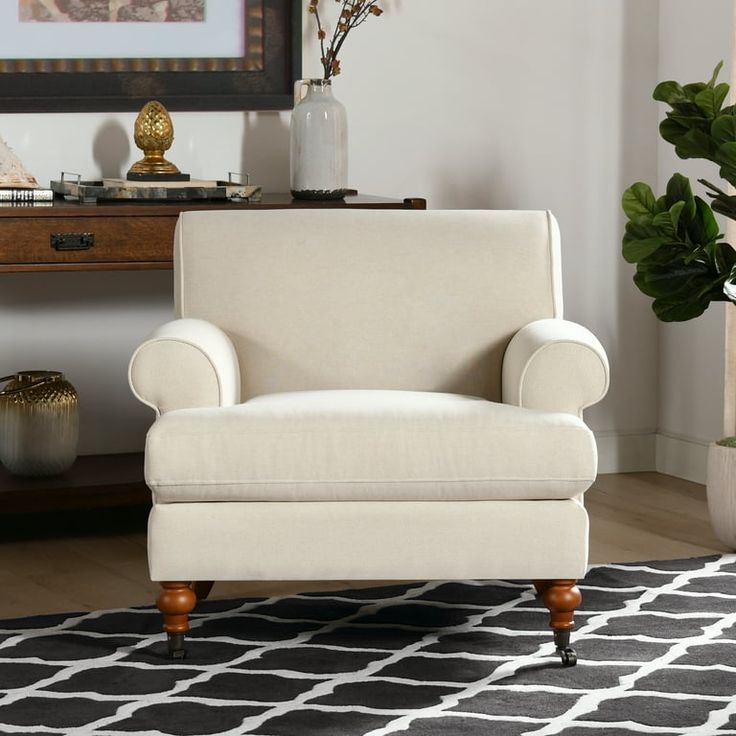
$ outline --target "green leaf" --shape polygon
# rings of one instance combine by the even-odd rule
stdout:
[[[732,141],[721,144],[717,149],[715,158],[717,163],[732,165],[736,165],[736,141]]]
[[[683,135],[676,144],[676,153],[681,158],[702,158],[711,159],[715,155],[717,148],[709,134],[697,128],[692,128]]]
[[[657,215],[657,204],[653,193],[649,185],[642,182],[637,182],[623,192],[622,201],[622,206],[625,213],[631,220],[643,215]]]
[[[638,270],[634,278],[634,282],[644,294],[656,298],[671,300],[687,291],[698,292],[698,281],[701,281],[700,286],[709,284],[703,277],[707,277],[708,269],[700,263],[692,265],[677,265]],[[687,301],[687,294],[683,297]]]
[[[677,233],[681,216],[686,206],[687,202],[682,200],[675,203],[670,209],[668,213],[673,228],[675,233]]]
[[[638,267],[652,269],[662,266],[670,268],[675,264],[683,262],[686,257],[692,252],[692,248],[681,241],[676,241],[669,238],[662,246],[644,259],[638,262]]]
[[[653,220],[663,214],[665,215],[669,214],[665,210],[665,213],[661,213],[652,218],[650,222],[643,221],[643,219],[639,218],[630,221],[625,225],[626,235],[632,240],[640,240],[655,237],[663,237],[665,234],[661,227],[654,226]]]
[[[708,257],[706,252],[702,247],[694,246],[683,256],[683,263],[688,265],[700,263],[705,265],[708,261]]]
[[[675,173],[668,182],[666,192],[666,203],[669,209],[679,201],[685,201],[685,206],[680,215],[688,223],[692,220],[696,213],[696,205],[689,179],[685,176],[679,173]]]
[[[689,99],[694,102],[697,94],[703,90],[707,88],[707,84],[703,82],[698,82],[694,83],[683,85],[683,89],[688,98]]]
[[[733,185],[736,181],[736,141],[730,141],[719,146],[713,158],[713,160],[721,166],[719,174],[727,181]]]
[[[657,230],[659,234],[664,235],[672,239],[676,238],[676,227],[673,225],[669,210],[658,214],[652,219],[652,226]],[[684,207],[684,202],[681,203]]]
[[[713,73],[711,78],[707,84],[711,87],[713,87],[722,68],[724,63],[722,59],[716,66]]]
[[[630,263],[636,263],[648,257],[668,241],[666,237],[656,237],[637,240],[633,240],[624,235],[623,246],[623,256],[626,261]]]
[[[731,184],[736,186],[736,167],[729,165],[723,165],[719,170],[720,176]],[[723,213],[733,217],[733,215],[728,213]]]
[[[679,321],[696,317],[703,312],[711,300],[722,299],[725,274],[717,274],[707,263],[695,262],[688,264],[680,260],[676,260],[670,263],[657,266],[639,266],[634,281],[642,292],[656,299],[653,308],[658,317],[665,321]]]
[[[688,233],[692,242],[697,245],[703,247],[715,241],[719,236],[719,228],[711,207],[705,201],[699,197],[695,197],[696,211],[696,215],[690,223],[688,227]]]
[[[664,102],[671,104],[678,102],[686,102],[690,99],[681,85],[675,81],[666,81],[658,84],[653,93],[653,98],[658,101]]]
[[[720,114],[713,122],[711,128],[711,135],[715,141],[719,146],[726,143],[736,142],[736,116],[732,115]]]
[[[717,270],[720,274],[731,274],[736,266],[736,251],[729,243],[723,242],[719,242],[716,247],[715,258],[715,262]]]
[[[715,274],[718,274],[718,270],[716,266],[717,250],[717,244],[714,240],[702,247],[701,253],[705,258],[704,263],[706,263],[708,267],[712,269]]]
[[[660,320],[665,322],[686,321],[693,319],[703,314],[709,305],[711,299],[703,299],[692,302],[688,302],[670,301],[657,299],[653,302],[652,307],[655,314]]]
[[[723,83],[716,85],[715,89],[716,109],[716,116],[722,110],[722,106],[724,102],[728,96],[730,90],[730,86],[726,83]]]
[[[729,92],[729,85],[725,83],[721,83],[714,87],[708,86],[696,95],[695,99],[695,103],[706,116],[711,119],[716,117],[720,111],[722,105]]]
[[[657,214],[652,221],[653,229],[660,231],[656,234],[664,234],[673,239],[678,238],[678,228],[681,214],[686,205],[686,201],[678,201],[668,210]]]
[[[672,175],[667,184],[666,197],[667,204],[671,206],[678,201],[688,201],[693,199],[692,189],[688,178],[680,173],[676,173]]]
[[[687,131],[689,128],[677,121],[667,117],[666,119],[662,120],[659,126],[659,132],[662,138],[673,145],[677,145],[682,137]]]
[[[693,103],[677,103],[673,106],[672,111],[666,114],[667,119],[677,122],[689,129],[693,127],[697,127],[707,130],[710,124],[710,118],[705,117],[699,107]]]

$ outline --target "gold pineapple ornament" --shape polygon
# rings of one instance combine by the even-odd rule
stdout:
[[[164,105],[158,101],[154,100],[146,103],[137,116],[134,127],[134,140],[137,147],[143,151],[144,157],[133,165],[127,173],[127,178],[143,180],[149,179],[189,179],[188,175],[182,175],[175,165],[164,158],[164,152],[170,148],[174,139],[174,132],[172,120]]]

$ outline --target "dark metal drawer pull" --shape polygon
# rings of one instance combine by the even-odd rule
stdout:
[[[50,236],[51,247],[58,251],[71,251],[88,250],[93,247],[95,238],[94,233],[52,233]]]

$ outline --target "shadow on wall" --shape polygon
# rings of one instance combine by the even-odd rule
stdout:
[[[127,373],[128,362],[134,350],[155,327],[173,318],[172,271],[148,271],[102,272],[36,273],[4,274],[0,298],[0,341],[5,347],[0,353],[0,375],[10,374],[22,369],[61,370],[77,389],[80,397],[80,455],[140,451],[153,417],[152,411],[139,403],[128,388]]]
[[[120,271],[49,273],[28,273],[8,274],[3,276],[3,287],[0,291],[0,321],[10,320],[54,318],[66,312],[101,319],[105,310],[119,310],[125,315],[144,313],[151,305],[156,309],[169,309],[173,313],[173,280],[172,271]],[[141,338],[158,323],[140,326]],[[53,335],[54,339],[66,340],[69,333],[64,336]],[[42,335],[43,324],[39,323],[38,328]],[[3,351],[1,361],[7,356],[7,351]]]
[[[250,183],[262,186],[264,192],[289,192],[289,121],[288,113],[270,112],[246,112],[244,122],[242,171],[250,174]]]
[[[120,122],[113,120],[107,120],[101,125],[96,134],[93,143],[93,157],[103,178],[120,178],[124,177],[123,167],[126,166],[130,153],[130,134],[125,129]]]

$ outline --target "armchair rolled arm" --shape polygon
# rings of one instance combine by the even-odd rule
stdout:
[[[240,372],[237,356],[230,338],[218,327],[204,320],[187,318],[174,320],[159,327],[133,354],[129,367],[129,382],[134,395],[142,402],[161,414],[174,409],[233,405],[240,401]]]
[[[528,324],[515,334],[505,352],[502,371],[502,401],[506,403],[526,408],[569,413],[580,416],[585,408],[600,401],[606,394],[609,384],[609,366],[606,354],[598,339],[586,328],[576,323],[560,319],[543,319]]]

